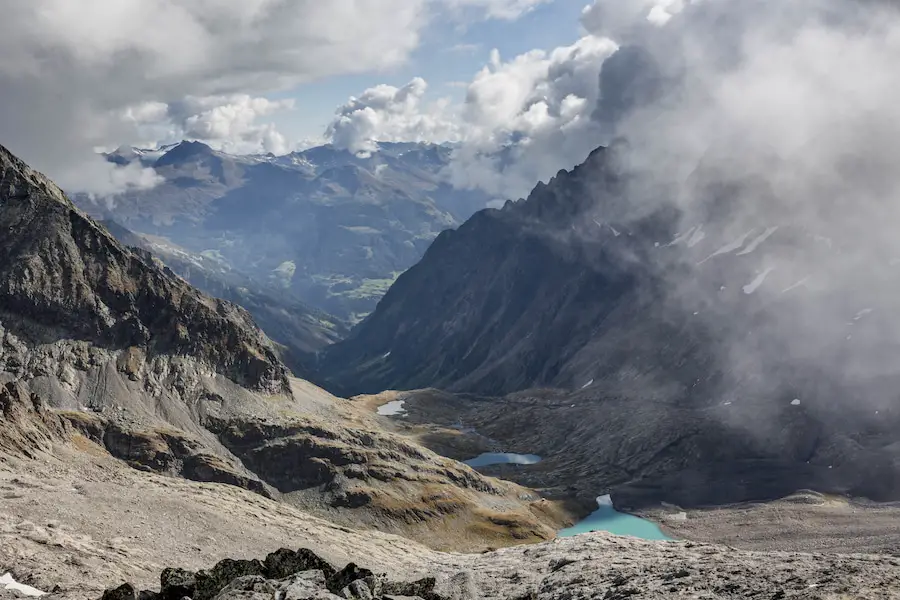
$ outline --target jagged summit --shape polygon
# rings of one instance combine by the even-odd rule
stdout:
[[[183,141],[170,149],[156,161],[156,166],[160,167],[172,164],[177,164],[186,160],[195,159],[215,155],[215,151],[209,146],[201,142],[195,141]]]
[[[0,145],[0,198],[26,198],[35,190],[42,192],[47,198],[65,204],[69,204],[62,191],[44,175],[32,169],[2,145]]]
[[[0,303],[3,326],[25,340],[43,344],[63,339],[80,340],[111,349],[137,347],[152,355],[197,356],[220,374],[250,388],[281,392],[287,390],[286,372],[269,343],[244,310],[226,302],[205,297],[175,275],[155,264],[149,256],[119,244],[107,231],[77,209],[57,186],[0,146],[0,226],[6,232],[0,244]]]

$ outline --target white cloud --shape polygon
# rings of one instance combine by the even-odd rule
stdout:
[[[127,191],[149,189],[161,183],[163,179],[153,169],[142,167],[136,163],[120,166],[100,160],[83,160],[67,165],[58,170],[55,175],[55,182],[65,190],[85,190],[93,197],[110,197]]]
[[[489,18],[508,20],[514,20],[529,12],[539,5],[552,2],[554,0],[442,0],[451,10],[460,11],[466,9],[479,11]]]
[[[601,142],[599,128],[590,118],[597,101],[599,72],[604,60],[616,50],[615,44],[606,38],[588,35],[567,46],[549,51],[531,51],[504,63],[497,52],[492,55],[491,64],[478,73],[469,87],[465,105],[465,121],[470,128],[466,143],[458,150],[451,177],[456,185],[478,187],[499,196],[516,198],[526,195],[538,180],[545,180],[562,168],[570,168],[579,162]]]
[[[202,98],[190,97],[169,107],[169,117],[180,126],[184,134],[178,137],[202,140],[231,153],[249,153],[261,151],[282,154],[290,150],[287,140],[271,123],[265,124],[256,123],[259,118],[284,110],[293,109],[294,99],[274,101],[263,98],[254,98],[247,95],[235,95],[233,96],[215,96]]]
[[[401,88],[385,85],[381,85],[365,90],[359,98],[353,97],[337,110],[336,117],[328,127],[326,134],[336,146],[355,152],[369,152],[375,150],[377,141],[443,141],[454,140],[459,137],[459,128],[450,115],[450,110],[447,101],[440,101],[427,105],[422,101],[428,86],[422,78],[416,78]]]
[[[599,126],[590,119],[598,98],[599,71],[604,60],[617,48],[609,39],[588,35],[567,46],[548,51],[533,50],[504,62],[494,49],[489,63],[468,84],[465,102],[457,107],[445,101],[428,104],[422,101],[427,87],[424,80],[416,79],[403,88],[380,86],[369,89],[340,108],[327,133],[336,145],[356,151],[371,151],[375,141],[460,141],[448,177],[459,187],[477,187],[503,198],[524,196],[538,180],[549,178],[560,169],[573,167],[601,142]]]
[[[195,0],[189,3],[178,0],[30,0],[26,2],[4,1],[0,40],[0,142],[53,177],[91,159],[92,149],[142,139],[137,123],[152,124],[160,109],[186,99],[245,94],[251,97],[321,77],[383,69],[401,63],[418,44],[420,27],[426,19],[427,0],[292,0]],[[197,116],[190,125],[210,136],[230,129],[275,148],[283,142],[277,133],[246,118],[260,107],[253,100],[225,102]],[[106,190],[118,179],[101,176],[96,188]],[[79,178],[84,188],[91,192],[90,181]],[[84,168],[85,175],[103,170]]]

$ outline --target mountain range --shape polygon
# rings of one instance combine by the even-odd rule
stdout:
[[[455,227],[486,204],[489,198],[477,191],[455,189],[445,181],[444,173],[453,149],[431,144],[381,143],[377,151],[362,156],[327,145],[282,156],[267,155],[235,156],[214,150],[200,142],[183,142],[153,150],[122,147],[104,156],[119,165],[136,163],[153,168],[164,181],[152,189],[125,193],[98,203],[83,195],[73,197],[80,207],[97,218],[110,220],[153,242],[157,249],[180,255],[194,266],[183,274],[203,289],[215,293],[214,277],[244,279],[253,290],[279,290],[288,297],[353,324],[370,312],[397,275],[416,262],[433,239],[444,229]]]

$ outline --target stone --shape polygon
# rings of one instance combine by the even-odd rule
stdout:
[[[137,593],[133,585],[126,583],[118,587],[107,590],[103,593],[101,600],[137,600]]]
[[[371,590],[364,580],[357,580],[352,582],[342,590],[342,595],[348,600],[371,600],[374,598]]]
[[[329,591],[335,594],[339,594],[348,586],[353,582],[357,580],[375,575],[370,570],[358,567],[356,564],[351,562],[340,571],[327,579],[326,585]]]
[[[199,571],[196,576],[196,586],[193,600],[210,600],[229,585],[234,580],[248,576],[263,576],[265,572],[263,564],[258,560],[238,560],[226,559],[221,561],[208,571]]]
[[[215,600],[272,600],[278,591],[275,585],[261,575],[250,575],[236,578],[224,588],[215,596]]]
[[[296,574],[280,582],[279,587],[284,595],[284,600],[309,600],[326,589],[324,572],[316,570],[312,570]]]
[[[162,573],[160,579],[161,591],[159,596],[161,600],[180,600],[183,596],[191,597],[194,595],[196,586],[196,573],[178,568],[167,568]]]
[[[272,579],[282,579],[303,571],[315,570],[324,573],[325,579],[332,576],[337,572],[333,566],[310,550],[302,548],[296,551],[281,549],[268,555],[264,562],[266,576]]]

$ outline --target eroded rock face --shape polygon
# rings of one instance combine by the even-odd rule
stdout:
[[[48,409],[41,399],[18,382],[9,382],[0,386],[0,451],[21,454],[30,457],[41,451],[49,451],[53,444],[67,440],[70,429],[65,421]]]
[[[287,392],[286,372],[269,342],[244,310],[232,304],[205,297],[175,275],[157,266],[149,255],[122,246],[108,232],[75,208],[56,185],[0,147],[0,227],[5,233],[0,245],[0,322],[29,348],[66,339],[82,340],[110,350],[138,348],[150,355],[192,356],[241,385],[268,392]]]

